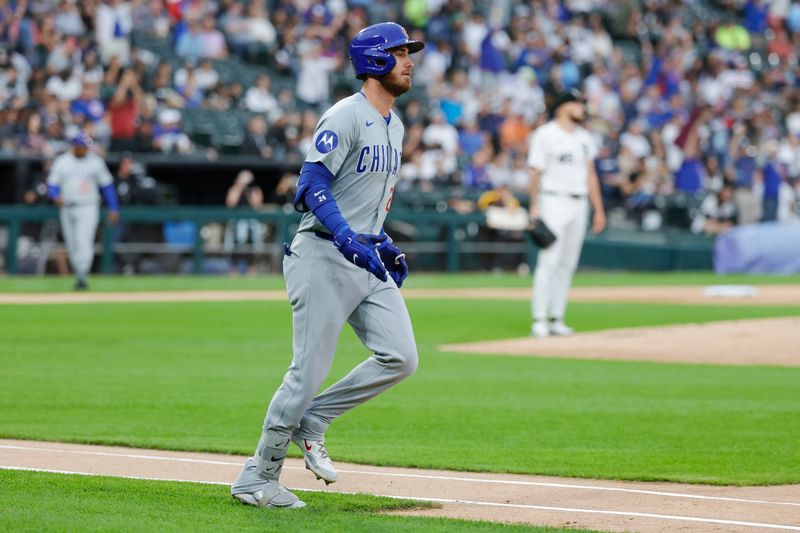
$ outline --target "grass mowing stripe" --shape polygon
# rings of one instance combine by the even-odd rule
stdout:
[[[116,291],[205,290],[250,290],[283,289],[285,285],[282,276],[273,274],[253,277],[207,276],[93,276],[90,281],[91,290],[95,292]],[[800,275],[782,276],[758,275],[717,275],[711,272],[684,272],[662,273],[624,272],[579,272],[574,279],[574,286],[641,286],[646,285],[669,286],[675,285],[764,284],[800,284]],[[412,273],[404,286],[414,288],[531,287],[531,275],[480,273],[442,274]],[[68,277],[30,277],[24,276],[0,277],[0,292],[71,292],[75,281]]]
[[[402,516],[388,516],[375,513],[432,507],[430,503],[359,495],[298,491],[298,495],[309,505],[303,509],[281,510],[260,510],[234,502],[230,497],[227,486],[127,479],[123,478],[75,476],[25,471],[0,470],[0,496],[5,505],[0,508],[0,522],[11,531],[234,531],[238,532],[257,531],[415,531],[452,532],[468,530],[485,531],[533,531],[539,533],[570,531],[557,528],[539,528],[457,520]]]

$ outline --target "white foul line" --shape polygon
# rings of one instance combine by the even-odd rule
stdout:
[[[572,484],[523,481],[513,480],[501,480],[448,476],[394,473],[384,473],[365,471],[356,471],[338,470],[339,472],[400,477],[446,480],[451,481],[461,481],[543,487],[601,491],[631,493],[682,498],[762,504],[793,506],[800,506],[800,503],[788,502],[776,502],[772,501],[700,495],[647,490]]]
[[[221,461],[187,458],[150,455],[105,452],[85,450],[73,450],[49,448],[8,445],[0,445],[0,449],[14,449],[36,451],[53,452],[114,457],[129,458],[175,462],[182,462],[208,464],[241,466],[242,462]]]
[[[351,474],[438,480],[542,487],[585,490],[630,493],[679,498],[761,504],[788,506],[796,506],[800,507],[800,503],[713,496],[648,490],[562,483],[554,483],[512,480],[503,480],[422,474],[412,474],[339,469],[338,472]],[[223,461],[149,455],[106,452],[83,450],[74,450],[8,445],[0,445],[0,449],[13,449],[103,456],[174,462],[181,462],[230,466],[241,466],[241,462]],[[284,469],[292,469],[303,470],[303,468],[285,466]]]
[[[489,502],[470,500],[375,494],[368,495],[393,499],[456,504],[535,510],[542,510],[572,513],[595,514],[679,521],[683,521],[736,526],[795,531],[800,531],[800,526],[787,525],[708,518],[635,512],[613,511],[598,509],[573,508]],[[0,465],[0,469],[23,471],[31,471],[62,474],[107,477],[116,477],[130,479],[208,484],[230,486],[229,483],[214,481],[184,480],[170,479],[140,476],[107,476],[103,474],[93,473],[8,466]],[[316,489],[291,489],[306,492],[324,492],[342,494],[369,494]]]

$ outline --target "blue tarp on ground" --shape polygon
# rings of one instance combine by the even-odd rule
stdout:
[[[791,274],[800,273],[800,223],[762,223],[737,227],[717,237],[714,252],[714,269],[717,274],[737,273],[758,274]]]

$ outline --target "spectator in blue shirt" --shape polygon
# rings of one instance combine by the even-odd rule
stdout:
[[[751,156],[745,153],[741,153],[734,161],[735,177],[735,186],[748,188],[752,186],[753,182],[753,177],[756,169],[755,166],[755,159]]]
[[[577,86],[581,78],[580,71],[578,67],[567,54],[558,54],[554,56],[555,64],[552,69],[551,82],[560,84],[559,90],[568,90]]]
[[[743,9],[745,18],[744,23],[745,28],[751,33],[757,34],[761,34],[767,29],[768,5],[761,0],[748,0]]]
[[[480,67],[485,71],[496,73],[504,71],[506,66],[505,63],[505,59],[501,50],[496,47],[493,41],[496,31],[491,29],[486,35],[481,45]]]
[[[800,33],[800,3],[794,2],[790,7],[788,13],[787,12],[786,24],[789,30],[794,33]]]
[[[683,162],[675,177],[675,190],[691,194],[696,194],[702,191],[703,164],[699,159],[686,157]]]
[[[97,97],[98,88],[95,84],[84,83],[82,93],[79,99],[72,101],[70,108],[72,115],[76,117],[84,117],[85,119],[95,123],[103,119],[105,112],[105,107],[101,100]]]
[[[764,189],[763,196],[763,210],[762,221],[773,221],[777,220],[778,203],[780,186],[783,178],[777,164],[772,161],[768,161],[764,166],[763,171],[763,185]]]
[[[203,57],[205,49],[203,38],[200,29],[199,21],[193,20],[189,24],[189,29],[181,34],[176,45],[176,53],[182,58],[199,59]]]
[[[604,200],[604,204],[610,207],[621,205],[624,194],[621,189],[621,178],[620,169],[617,157],[612,153],[608,145],[604,143],[600,146],[597,158],[595,160],[595,168],[599,179],[602,195]]]
[[[180,122],[181,116],[180,112],[174,109],[164,109],[159,114],[159,121],[153,129],[153,147],[164,153],[188,153],[192,148],[191,142],[188,137],[183,131]]]
[[[490,149],[484,149],[474,154],[471,163],[463,170],[462,177],[462,185],[467,188],[478,189],[491,189],[492,185],[490,176],[488,172],[488,165],[491,153]]]
[[[486,145],[486,137],[485,133],[481,131],[475,121],[469,121],[459,134],[459,147],[462,153],[469,157],[471,159],[473,155]]]

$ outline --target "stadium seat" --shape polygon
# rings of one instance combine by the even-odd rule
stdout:
[[[615,42],[615,46],[620,49],[627,62],[639,64],[642,58],[641,46],[637,41],[629,40],[620,40]]]

